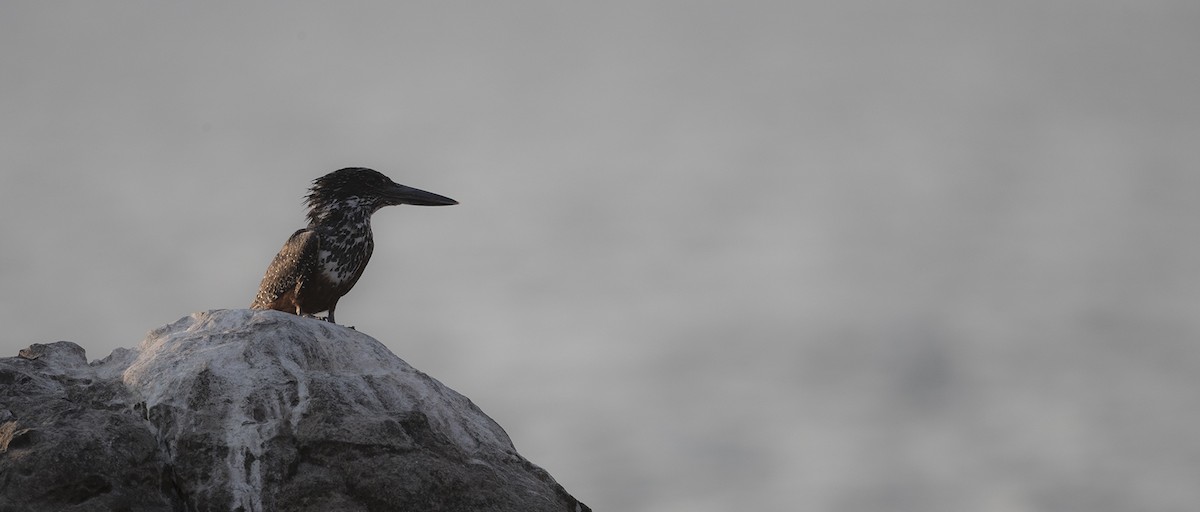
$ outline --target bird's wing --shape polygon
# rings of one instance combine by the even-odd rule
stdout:
[[[318,260],[319,238],[314,230],[300,229],[291,236],[269,266],[260,284],[260,288],[251,308],[256,309],[274,309],[276,302],[286,294],[295,290],[297,283],[310,278]]]

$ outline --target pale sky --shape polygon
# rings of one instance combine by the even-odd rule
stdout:
[[[96,360],[191,312],[248,306],[269,260],[305,218],[301,200],[311,179],[343,166],[371,166],[398,182],[456,198],[457,207],[390,207],[374,215],[376,253],[361,282],[338,306],[337,319],[379,339],[403,359],[466,395],[508,430],[518,450],[597,511],[1183,511],[1200,504],[1200,349],[1200,237],[1200,100],[1200,3],[1107,1],[999,2],[430,2],[290,3],[9,2],[0,8],[0,178],[0,356],[33,343],[74,340]]]

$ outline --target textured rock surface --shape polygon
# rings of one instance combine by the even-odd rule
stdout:
[[[428,510],[563,511],[586,510],[544,471],[518,455],[504,431],[464,397],[408,365],[371,337],[343,327],[272,311],[220,310],[196,314],[152,332],[136,350],[121,350],[89,366],[80,347],[68,342],[32,346],[15,358],[0,359],[0,510],[313,510]]]
[[[170,510],[177,497],[169,487],[164,489],[163,466],[158,457],[158,443],[147,423],[131,412],[132,396],[118,379],[103,379],[97,370],[87,364],[83,349],[72,343],[62,341],[45,345],[37,344],[21,351],[18,357],[0,359],[0,511],[119,510]]]

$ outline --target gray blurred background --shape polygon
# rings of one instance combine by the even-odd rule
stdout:
[[[1200,271],[1200,201],[1200,4],[1190,1],[879,2],[406,2],[286,4],[111,2],[5,2],[0,12],[0,354],[10,356],[30,343],[72,339],[95,359],[195,310],[247,307],[267,264],[291,232],[304,224],[301,198],[311,179],[342,166],[373,166],[399,182],[454,197],[459,207],[386,209],[375,215],[376,253],[363,281],[339,304],[338,319],[385,342],[396,354],[470,397],[509,431],[518,449],[598,511],[1194,511],[1200,504]]]

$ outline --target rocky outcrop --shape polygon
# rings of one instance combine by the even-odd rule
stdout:
[[[88,365],[82,348],[68,341],[29,347],[14,358],[0,359],[0,511],[75,510],[318,511],[431,510],[460,511],[587,511],[543,470],[518,455],[504,430],[467,399],[404,362],[371,337],[345,327],[273,311],[219,310],[196,314],[152,332],[136,350],[119,349],[105,359]]]
[[[133,397],[119,379],[101,378],[96,368],[88,366],[82,347],[62,341],[50,344],[36,344],[20,351],[19,357],[0,359],[0,511],[119,510],[144,511],[173,510],[173,504],[180,503],[164,475],[165,463],[160,459],[157,440],[151,426],[132,410]]]

